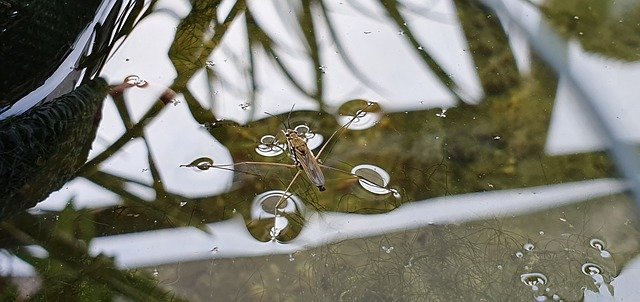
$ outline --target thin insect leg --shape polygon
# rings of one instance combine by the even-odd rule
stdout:
[[[242,162],[240,163],[229,164],[223,165],[212,165],[211,168],[215,168],[223,170],[227,170],[260,177],[262,175],[255,173],[244,171],[237,170],[230,167],[255,165],[256,166],[264,166],[292,168],[296,169],[296,165],[282,163],[260,162]]]
[[[247,165],[268,166],[280,166],[290,168],[296,168],[296,166],[292,164],[279,163],[271,162],[243,162],[239,163],[229,164],[218,165],[214,165],[210,167],[217,167],[234,166]]]
[[[333,139],[336,134],[345,129],[351,124],[358,118],[360,117],[360,113],[372,106],[373,106],[373,103],[371,103],[362,109],[357,111],[353,118],[347,123],[335,131],[334,132],[327,140],[323,146],[316,155],[316,158],[320,158],[319,157],[327,146],[328,146],[330,141]]]
[[[284,200],[284,199],[288,197],[287,195],[290,189],[297,178],[301,173],[303,171],[298,170],[280,198],[279,199],[274,208],[274,214],[276,218],[277,216],[277,214],[278,208]]]
[[[263,162],[243,162],[239,163],[214,165],[207,166],[207,168],[213,168],[241,173],[251,175],[258,176],[262,175],[258,174],[245,171],[242,171],[232,168],[238,166],[252,165],[261,166],[275,166],[289,168],[296,168],[296,166],[292,164],[279,163]],[[180,165],[180,167],[193,167],[195,166],[189,165]]]
[[[349,172],[344,170],[329,166],[321,164],[318,165],[321,167],[330,170],[349,175],[350,176],[363,180],[367,181],[370,184],[381,189],[390,190],[389,188],[379,185],[363,176],[352,173]]]

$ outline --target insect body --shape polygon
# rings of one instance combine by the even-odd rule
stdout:
[[[306,142],[296,130],[287,129],[282,131],[287,139],[287,143],[294,163],[298,169],[303,170],[311,182],[321,191],[325,190],[324,184],[325,180],[324,175],[321,170],[316,157],[308,147]]]

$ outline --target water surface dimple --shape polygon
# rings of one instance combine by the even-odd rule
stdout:
[[[376,112],[370,112],[359,110],[353,115],[342,115],[337,118],[339,124],[347,129],[354,130],[362,130],[370,128],[376,125],[381,118],[381,114]]]
[[[201,171],[207,170],[212,167],[213,167],[213,160],[207,157],[201,157],[197,159],[188,164],[184,165],[180,165],[180,167],[191,167]]]
[[[538,287],[541,285],[545,285],[547,282],[547,278],[544,274],[540,273],[526,273],[521,275],[521,281],[526,285],[533,287]]]
[[[280,190],[272,190],[260,194],[255,197],[252,203],[251,212],[251,217],[254,219],[262,219],[276,216],[275,210],[276,206],[278,207],[277,214],[284,213],[292,213],[304,211],[304,203],[296,196],[291,193]]]
[[[308,126],[303,124],[304,125],[299,125],[294,128],[295,131],[306,140],[308,148],[311,150],[313,150],[321,146],[324,140],[324,137],[320,134],[313,132]]]
[[[283,153],[286,146],[285,144],[279,144],[275,136],[271,135],[265,135],[260,139],[260,143],[255,149],[256,153],[262,156],[268,157],[272,157],[277,156]]]
[[[591,247],[592,247],[599,251],[602,258],[609,258],[611,257],[611,253],[605,249],[605,245],[604,241],[600,240],[601,239],[593,238],[595,239],[591,239],[589,243]]]
[[[389,174],[383,169],[379,167],[372,165],[366,164],[355,166],[351,171],[352,174],[359,176],[358,180],[360,185],[366,190],[372,193],[381,195],[383,194],[387,194],[392,192],[397,193],[397,191],[388,189],[387,186],[389,184],[390,178]]]
[[[141,87],[139,88],[146,87],[148,84],[149,83],[145,80],[136,75],[130,75],[125,78],[124,82],[129,85],[134,86]]]
[[[530,243],[527,243],[523,245],[524,250],[528,251],[532,251],[534,249],[534,245]]]
[[[581,270],[585,275],[587,275],[591,276],[597,274],[602,274],[603,270],[600,266],[594,263],[586,263],[582,265]]]

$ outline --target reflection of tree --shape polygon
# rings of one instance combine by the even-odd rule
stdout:
[[[117,268],[112,259],[104,255],[91,256],[88,249],[88,243],[96,234],[96,226],[91,219],[91,214],[86,211],[79,211],[69,207],[62,212],[56,219],[45,220],[40,217],[28,215],[23,215],[12,223],[6,222],[1,223],[2,233],[2,238],[13,238],[15,244],[26,245],[38,245],[46,251],[47,255],[41,258],[33,255],[26,248],[16,248],[12,250],[14,254],[33,266],[38,272],[44,286],[32,299],[36,300],[66,300],[71,298],[110,301],[119,296],[138,301],[178,301],[173,295],[157,287],[156,281],[151,278],[146,274],[133,271],[123,271]],[[29,228],[19,227],[26,225],[33,226]],[[3,297],[9,299],[8,295]]]

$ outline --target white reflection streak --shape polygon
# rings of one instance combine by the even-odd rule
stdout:
[[[437,198],[406,204],[388,213],[375,215],[311,212],[301,233],[297,238],[285,244],[274,242],[260,242],[253,238],[247,230],[243,218],[237,216],[229,220],[208,225],[211,235],[194,228],[178,228],[96,238],[92,241],[90,248],[93,255],[103,253],[115,257],[116,264],[123,268],[133,268],[170,263],[208,259],[244,257],[274,254],[290,254],[297,251],[347,239],[372,236],[413,229],[433,224],[460,223],[514,215],[526,214],[622,192],[627,188],[625,183],[611,179],[600,179],[595,180],[539,187],[478,193]]]

